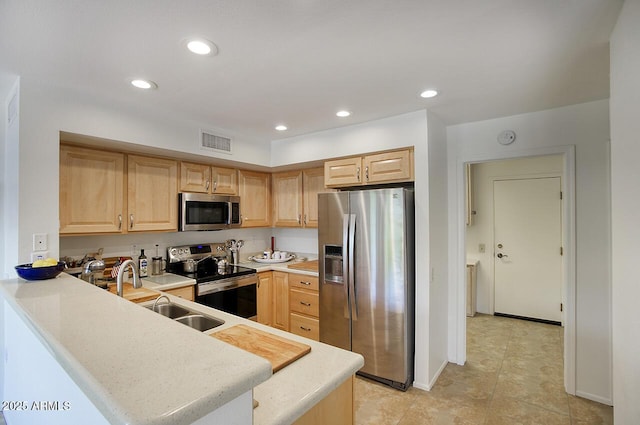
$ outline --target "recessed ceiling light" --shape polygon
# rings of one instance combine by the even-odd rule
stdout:
[[[341,117],[347,117],[351,115],[351,112],[350,112],[346,110],[341,110],[336,113],[336,116]]]
[[[288,127],[284,125],[280,124],[282,125],[278,125],[274,128],[279,131],[284,131],[288,129]]]
[[[131,84],[136,87],[142,89],[154,89],[158,88],[157,84],[155,82],[148,80],[139,79],[135,79],[131,81]]]
[[[438,91],[433,89],[429,89],[424,91],[420,94],[421,97],[426,98],[430,98],[434,97],[438,95]]]
[[[187,41],[187,48],[192,52],[199,55],[216,55],[218,51],[217,46],[208,40],[204,39],[192,39]]]

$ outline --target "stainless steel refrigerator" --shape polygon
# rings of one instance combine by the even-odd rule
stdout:
[[[406,391],[413,380],[414,350],[414,197],[413,188],[389,188],[385,189],[347,191],[318,194],[319,223],[318,227],[320,294],[320,341],[361,354],[365,360],[364,367],[357,373]]]

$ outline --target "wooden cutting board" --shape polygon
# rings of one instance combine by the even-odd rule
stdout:
[[[288,268],[301,270],[314,272],[318,272],[318,260],[311,260],[313,261],[308,261],[296,263],[289,265]]]
[[[297,342],[266,332],[251,327],[246,325],[236,325],[210,335],[214,337],[237,347],[266,359],[272,364],[273,374],[311,351],[311,346]]]
[[[155,299],[161,294],[157,291],[151,290],[143,287],[139,288],[133,288],[133,285],[130,283],[124,283],[123,288],[123,297],[128,300],[137,303],[143,302]],[[116,285],[109,286],[109,292],[115,294],[117,293],[117,289]]]

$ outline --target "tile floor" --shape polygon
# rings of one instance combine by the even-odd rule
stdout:
[[[613,411],[611,407],[566,394],[563,387],[562,327],[480,314],[467,319],[467,364],[463,366],[448,364],[432,390],[427,392],[412,387],[405,393],[359,377],[356,381],[355,389],[356,425],[429,425],[433,424],[480,425],[535,425],[582,425],[613,424]]]

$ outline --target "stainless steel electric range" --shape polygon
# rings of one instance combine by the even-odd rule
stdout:
[[[210,243],[168,247],[167,252],[167,260],[166,271],[196,280],[195,293],[195,302],[245,318],[256,320],[257,308],[257,274],[255,269],[234,265],[226,264],[227,253],[225,243]]]

